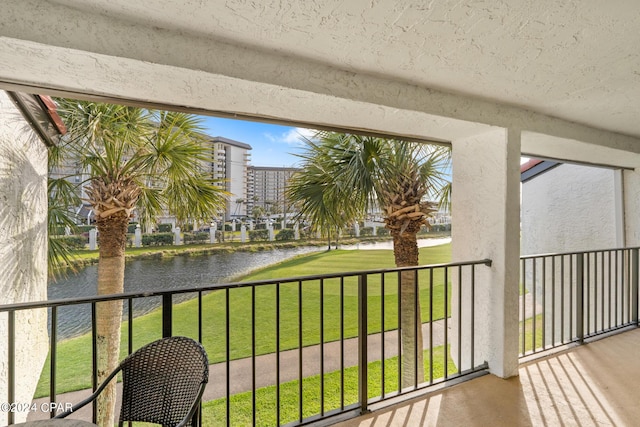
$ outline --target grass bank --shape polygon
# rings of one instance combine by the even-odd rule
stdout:
[[[257,287],[254,297],[250,288],[234,288],[229,293],[229,311],[226,310],[226,291],[208,292],[202,299],[203,342],[212,364],[225,360],[227,349],[225,343],[226,318],[229,317],[230,357],[236,359],[250,356],[252,351],[251,305],[255,297],[256,317],[255,349],[257,355],[272,353],[276,348],[275,286]],[[241,279],[245,281],[291,277],[321,273],[344,272],[377,268],[390,268],[394,266],[393,252],[389,250],[336,250],[297,257],[252,273]],[[353,279],[345,280],[343,290],[338,280],[326,280],[323,284],[324,308],[324,342],[340,339],[340,294],[343,293],[345,337],[357,336],[357,281]],[[63,341],[58,346],[57,393],[91,387],[91,336],[87,334],[79,337]],[[281,350],[297,348],[300,324],[298,320],[298,283],[283,283],[280,287],[280,346]],[[303,345],[317,344],[320,340],[319,320],[320,283],[306,282],[303,291],[302,311]],[[157,310],[133,320],[132,344],[134,349],[161,337],[161,311]],[[198,300],[191,300],[174,306],[173,333],[198,338]],[[397,328],[397,274],[387,274],[385,278],[385,330]],[[379,332],[381,328],[381,286],[371,279],[369,285],[369,333]],[[447,263],[451,258],[451,249],[449,244],[420,249],[420,264]],[[443,317],[444,286],[442,277],[434,277],[433,301],[434,306],[433,321]],[[38,387],[37,396],[47,395],[49,388],[49,367],[47,363]],[[126,355],[129,339],[127,332],[128,322],[123,322],[121,357]],[[420,297],[424,307],[430,301],[429,287],[420,288]],[[431,320],[425,312],[423,321]]]
[[[229,241],[221,243],[209,244],[169,245],[165,246],[145,247],[138,248],[130,247],[126,248],[125,256],[127,260],[138,259],[153,259],[166,257],[181,256],[207,255],[219,253],[228,253],[237,251],[252,252],[257,252],[281,248],[291,248],[303,246],[309,246],[326,247],[329,243],[325,240],[316,239],[263,242],[265,241],[241,243],[238,238],[236,241]],[[96,264],[98,260],[98,250],[77,250],[72,252],[72,259],[69,268],[80,268],[86,265]],[[391,241],[391,237],[379,236],[368,236],[357,238],[345,238],[340,240],[339,245],[347,245],[365,242]],[[434,232],[419,235],[418,238],[435,238],[450,237],[450,232]],[[333,248],[336,242],[331,242]]]
[[[351,367],[344,370],[344,388],[341,388],[341,378],[340,371],[324,374],[324,396],[321,391],[321,375],[311,376],[303,379],[302,410],[303,419],[321,413],[322,408],[326,412],[353,404],[358,402],[358,367]],[[300,403],[299,382],[296,380],[280,384],[280,425],[277,421],[277,391],[275,386],[260,388],[255,391],[256,426],[270,426],[281,425],[299,420],[299,407]],[[230,414],[227,414],[227,399],[223,398],[203,403],[203,426],[227,426],[227,415],[231,425],[243,426],[253,425],[253,391],[232,395],[229,400]],[[368,363],[368,390],[369,398],[380,396],[382,391],[382,361]],[[391,393],[398,390],[398,357],[384,359],[385,393]],[[433,379],[444,378],[444,346],[434,347],[433,356]],[[430,365],[429,350],[423,353],[424,361],[424,370],[428,378]],[[457,372],[453,363],[449,359],[448,368],[449,375]],[[324,401],[324,409],[320,404],[322,397]]]

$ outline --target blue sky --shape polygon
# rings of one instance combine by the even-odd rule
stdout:
[[[310,136],[315,132],[308,129],[229,119],[215,117],[203,116],[203,124],[205,128],[205,132],[211,136],[220,136],[248,144],[252,146],[251,155],[251,164],[255,166],[266,166],[287,167],[294,166],[301,160],[292,154],[300,151],[303,144],[300,140],[300,134]]]
[[[211,136],[220,136],[252,145],[251,156],[251,164],[255,166],[266,166],[285,167],[295,166],[301,160],[292,153],[299,153],[303,145],[300,139],[300,134],[310,138],[316,132],[309,129],[230,119],[206,116],[201,116],[207,133]],[[526,157],[521,157],[521,165],[530,159]]]

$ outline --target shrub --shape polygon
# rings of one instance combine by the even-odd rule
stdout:
[[[377,231],[377,235],[380,236],[389,236],[390,234],[390,233],[389,229],[382,227],[378,227]]]
[[[317,236],[315,231],[313,231],[310,227],[306,227],[302,229],[301,228],[300,233],[301,239],[313,239]]]
[[[269,234],[268,230],[251,230],[253,231],[249,231],[249,237],[250,241],[265,241],[269,239]]]
[[[431,227],[430,231],[437,232],[442,232],[451,231],[451,224],[436,224],[432,226]]]
[[[373,234],[373,227],[363,227],[362,229],[361,227],[360,234],[362,236],[372,236]]]
[[[131,234],[135,233],[135,231],[137,227],[137,223],[129,223],[128,227],[127,228],[127,233]]]
[[[161,233],[169,233],[173,231],[172,228],[172,224],[159,224],[158,227],[158,232]]]
[[[275,240],[280,241],[288,240],[292,240],[295,238],[295,234],[294,230],[290,229],[284,229],[280,231],[279,231],[277,235],[275,236]]]
[[[74,250],[84,249],[87,243],[87,238],[80,236],[75,235],[73,236],[66,236],[56,237],[61,243],[69,249]]]
[[[65,227],[63,226],[56,226],[51,230],[51,234],[57,236],[64,236],[66,232]]]
[[[142,246],[153,246],[172,245],[174,242],[174,237],[173,233],[155,233],[151,234],[142,234]]]
[[[210,234],[206,232],[197,232],[195,233],[184,233],[184,242],[185,244],[192,243],[208,243],[210,238]]]

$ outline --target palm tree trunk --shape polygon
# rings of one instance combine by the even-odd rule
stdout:
[[[424,381],[423,348],[421,313],[415,271],[405,271],[401,273],[400,296],[401,311],[400,320],[402,355],[402,384],[402,388],[411,387]],[[397,267],[418,266],[418,249],[416,232],[406,231],[402,233],[398,232],[393,232],[395,261]]]
[[[122,211],[106,218],[99,218],[97,222],[99,237],[98,294],[105,295],[123,292],[124,282],[125,250],[127,226],[129,219],[128,215]],[[98,376],[98,384],[102,382],[117,366],[119,362],[120,344],[120,333],[122,310],[122,300],[105,302],[97,304],[97,326]],[[115,421],[116,385],[115,379],[101,394],[98,404],[98,414],[97,423],[101,426],[113,426]]]

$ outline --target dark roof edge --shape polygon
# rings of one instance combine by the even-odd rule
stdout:
[[[563,163],[545,160],[532,159],[526,163],[521,166],[521,182],[523,183],[532,179],[562,164]]]
[[[248,144],[220,136],[216,136],[214,137],[208,136],[212,142],[220,142],[235,146],[249,150],[251,150],[252,146]]]
[[[57,114],[55,103],[48,97],[18,92],[13,92],[7,91],[7,93],[26,120],[44,143],[48,146],[55,146],[58,142],[61,136],[65,134],[67,130],[59,115]]]
[[[46,109],[52,123],[57,129],[60,135],[65,135],[67,132],[67,128],[59,114],[57,112],[57,106],[53,100],[50,96],[42,95],[35,95],[42,103]]]

